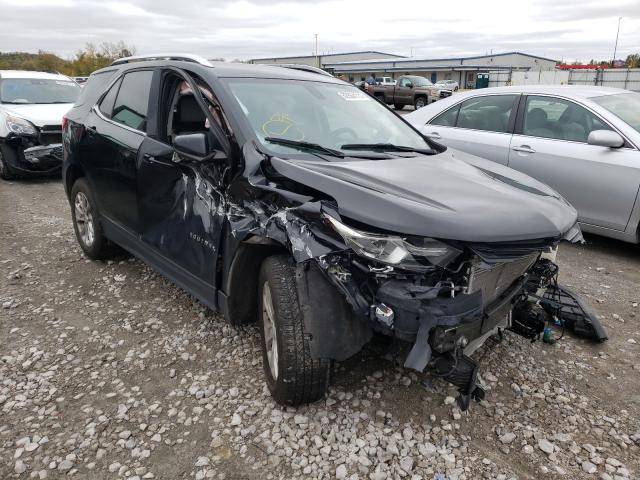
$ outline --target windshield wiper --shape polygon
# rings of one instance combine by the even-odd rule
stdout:
[[[410,152],[414,152],[423,154],[430,155],[434,153],[434,151],[430,149],[423,149],[406,146],[395,145],[388,143],[360,144],[353,143],[355,144],[346,144],[339,147],[343,150],[362,150],[385,151]]]
[[[341,152],[315,143],[302,141],[298,141],[275,137],[266,137],[265,140],[269,142],[303,150],[315,151],[323,153],[340,158],[344,158],[345,155]]]

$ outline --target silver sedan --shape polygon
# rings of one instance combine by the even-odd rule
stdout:
[[[640,94],[621,89],[591,86],[532,85],[490,88],[457,94],[409,114],[404,118],[429,138],[450,147],[498,162],[525,173],[551,186],[577,209],[583,230],[639,244],[640,202]]]

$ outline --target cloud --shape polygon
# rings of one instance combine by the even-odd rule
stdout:
[[[396,8],[386,0],[285,0],[192,0],[180,3],[173,0],[111,0],[104,2],[89,0],[0,0],[1,23],[0,42],[3,51],[35,51],[42,49],[70,57],[87,42],[123,41],[136,47],[139,53],[184,51],[209,57],[249,58],[312,54],[314,47],[314,34],[319,33],[319,49],[321,53],[346,51],[377,50],[398,54],[431,57],[470,55],[517,50],[548,57],[569,60],[608,59],[612,55],[618,16],[623,16],[618,51],[620,57],[640,51],[640,11],[635,0],[612,0],[605,3],[577,0],[529,0],[517,2],[510,0],[475,1],[463,0],[447,4],[418,3],[418,8]]]

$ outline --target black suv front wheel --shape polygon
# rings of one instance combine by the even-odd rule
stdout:
[[[6,180],[10,180],[16,177],[9,161],[10,156],[15,162],[16,153],[10,146],[6,145],[0,145],[0,178]]]
[[[77,241],[88,258],[95,260],[100,260],[109,258],[114,255],[114,245],[104,236],[97,207],[95,201],[88,184],[85,178],[80,178],[73,185],[71,192],[71,201],[72,219]]]
[[[262,265],[259,278],[259,322],[262,340],[263,358],[263,367],[268,387],[273,397],[279,404],[293,406],[314,402],[324,396],[329,385],[330,359],[313,359],[310,350],[310,335],[306,333],[297,294],[295,275],[296,271],[294,262],[288,255],[278,255],[267,258]]]

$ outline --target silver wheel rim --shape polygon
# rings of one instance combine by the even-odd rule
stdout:
[[[263,326],[266,354],[271,374],[275,381],[278,377],[278,349],[276,336],[275,319],[275,315],[270,287],[268,282],[265,282],[263,286],[262,304]]]
[[[424,99],[421,98],[416,101],[416,108],[420,108],[424,107],[425,104]]]
[[[94,218],[91,210],[91,206],[86,195],[82,192],[78,192],[75,198],[75,220],[79,235],[81,240],[86,247],[90,247],[94,244],[95,237]]]
[[[5,168],[4,164],[4,160],[2,152],[0,150],[0,175],[4,174]]]

